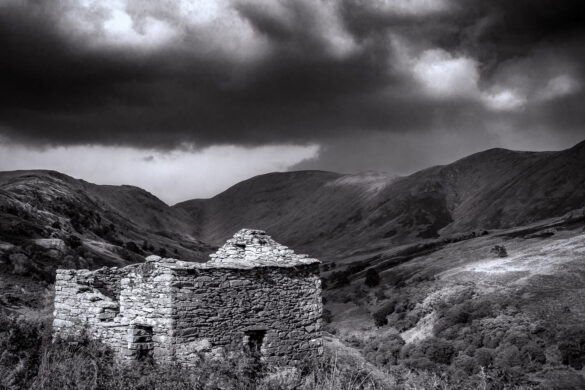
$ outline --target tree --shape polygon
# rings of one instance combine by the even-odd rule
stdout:
[[[365,284],[369,287],[374,287],[380,284],[380,277],[378,273],[374,268],[371,268],[367,270],[365,280]]]

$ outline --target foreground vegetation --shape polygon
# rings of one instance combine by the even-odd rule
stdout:
[[[481,383],[493,388],[585,389],[585,308],[582,297],[585,286],[585,244],[582,226],[571,230],[549,230],[525,237],[507,236],[488,236],[447,246],[433,253],[377,274],[370,267],[362,279],[354,278],[325,291],[327,328],[340,339],[357,350],[372,364],[391,373],[408,369],[418,372],[434,373],[447,381],[449,388],[463,388],[474,382]]]
[[[50,325],[51,287],[44,266],[51,263],[50,257],[41,257],[47,250],[33,245],[14,247],[0,259],[0,284],[4,283],[0,296],[0,309],[24,312],[27,306],[31,310],[27,317],[9,317],[0,313],[0,389],[134,389],[138,390],[195,389],[476,389],[585,389],[585,302],[582,298],[585,287],[585,229],[581,225],[571,230],[552,230],[491,235],[481,234],[462,241],[441,244],[430,253],[401,253],[409,261],[371,268],[367,263],[325,264],[324,321],[331,336],[326,335],[326,354],[320,361],[296,368],[277,368],[258,365],[242,357],[226,361],[206,361],[190,369],[144,362],[130,366],[117,366],[110,351],[98,342],[74,344],[52,342]],[[74,261],[90,258],[81,246],[67,251]]]
[[[238,389],[275,389],[337,389],[341,390],[360,389],[449,389],[455,385],[459,388],[493,388],[494,380],[484,373],[470,381],[452,382],[452,378],[422,370],[394,370],[390,372],[381,370],[357,356],[346,351],[329,348],[322,360],[295,368],[260,367],[244,357],[223,361],[204,362],[190,369],[169,365],[163,366],[143,361],[129,366],[115,364],[111,351],[102,344],[95,342],[72,343],[51,341],[50,326],[47,322],[2,316],[0,323],[0,389],[6,390],[21,389],[96,389],[121,390]]]

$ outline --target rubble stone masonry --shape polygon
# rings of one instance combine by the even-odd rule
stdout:
[[[275,242],[262,231],[243,229],[213,255],[208,263],[194,263],[150,256],[145,263],[119,268],[103,268],[95,271],[81,270],[57,270],[55,287],[54,337],[71,338],[86,337],[99,340],[110,346],[121,360],[152,358],[158,362],[175,362],[187,365],[196,363],[201,359],[219,358],[241,353],[257,355],[262,361],[279,365],[290,365],[320,355],[322,351],[321,318],[322,311],[319,261],[298,254]]]

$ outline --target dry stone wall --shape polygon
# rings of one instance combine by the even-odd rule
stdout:
[[[208,263],[191,263],[153,256],[145,263],[119,268],[103,268],[95,271],[81,270],[58,270],[56,274],[54,324],[55,337],[73,338],[86,337],[100,340],[110,346],[122,361],[151,357],[158,362],[177,362],[183,364],[194,364],[202,358],[213,358],[243,353],[254,355],[266,362],[282,365],[293,364],[322,354],[321,321],[322,309],[320,280],[317,260],[294,254],[291,250],[272,241],[264,232],[243,230],[226,243]]]
[[[217,352],[217,350],[241,352],[251,348],[249,338],[257,336],[262,359],[275,364],[295,364],[302,360],[322,353],[321,322],[322,309],[320,280],[317,273],[317,265],[306,265],[295,268],[279,268],[267,267],[247,269],[223,269],[177,270],[173,285],[173,318],[175,322],[174,334],[177,345],[176,356],[179,361],[188,362],[202,352]]]

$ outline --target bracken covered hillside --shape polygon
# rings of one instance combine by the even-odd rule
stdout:
[[[473,155],[448,165],[429,168],[409,176],[396,178],[381,174],[370,173],[347,175],[317,171],[307,171],[267,174],[241,182],[211,199],[186,201],[173,207],[196,218],[201,239],[217,245],[233,233],[233,226],[248,226],[266,230],[278,240],[322,258],[342,258],[353,250],[400,244],[470,232],[475,230],[507,228],[559,216],[585,206],[585,141],[568,150],[557,152],[519,152],[500,149],[493,149]]]

